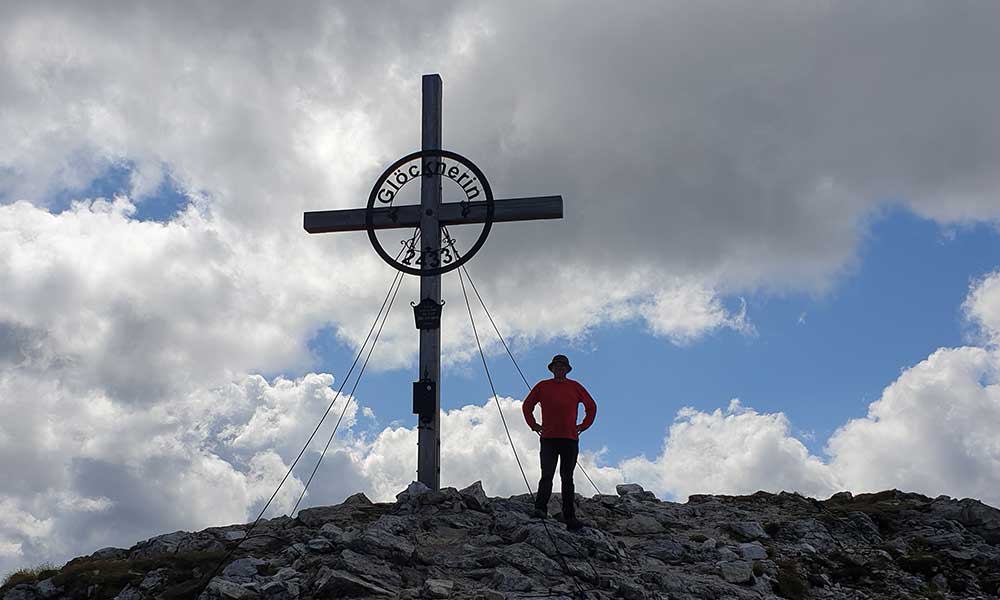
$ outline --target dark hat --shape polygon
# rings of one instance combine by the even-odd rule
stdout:
[[[571,372],[572,368],[569,362],[569,359],[564,355],[558,354],[553,357],[548,367],[549,371],[553,371],[553,366],[556,364],[564,364],[567,368],[567,372]]]

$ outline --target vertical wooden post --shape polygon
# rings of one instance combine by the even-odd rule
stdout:
[[[434,491],[440,488],[440,328],[420,331],[418,379],[429,379],[435,382],[435,405],[433,415],[419,415],[418,434],[418,480]],[[427,257],[436,256],[440,249],[439,211],[442,187],[440,175],[435,172],[434,176],[421,178],[421,210],[420,235],[423,254],[422,269],[429,269],[431,261]],[[441,149],[442,139],[441,127],[442,113],[442,80],[438,74],[422,76],[422,150]],[[420,300],[428,298],[439,305],[441,300],[440,275],[421,276],[420,287]]]

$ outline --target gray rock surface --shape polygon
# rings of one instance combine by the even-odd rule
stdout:
[[[427,597],[434,598],[447,598],[451,597],[454,589],[454,582],[450,580],[440,579],[426,579],[424,586],[424,593]]]
[[[489,500],[482,486],[482,481],[477,481],[459,491],[469,509],[480,511],[488,510]]]
[[[317,593],[329,595],[333,597],[376,596],[390,596],[395,595],[391,591],[345,571],[330,569],[326,567],[322,567],[316,578],[315,589]]]
[[[741,541],[749,541],[757,539],[767,539],[769,536],[757,521],[740,521],[736,522],[727,523],[725,528],[737,539]]]
[[[720,562],[719,566],[722,577],[727,581],[733,583],[740,583],[749,582],[753,580],[752,564],[748,561],[736,560],[725,560]]]
[[[738,545],[738,551],[741,557],[745,560],[767,559],[767,552],[764,546],[760,542],[756,542],[742,543]]]
[[[248,588],[219,577],[212,579],[203,593],[199,596],[199,600],[206,600],[212,598],[220,598],[226,600],[253,600],[259,598],[259,594]]]
[[[934,498],[893,490],[869,494],[838,493],[822,501],[787,492],[740,496],[695,494],[686,503],[664,502],[634,483],[617,486],[617,495],[576,496],[578,514],[592,526],[571,534],[560,520],[531,518],[531,496],[487,497],[480,481],[461,489],[429,490],[413,483],[390,503],[373,503],[360,493],[337,505],[304,509],[298,516],[262,520],[253,527],[237,524],[194,532],[173,532],[142,541],[129,549],[107,548],[74,560],[41,581],[15,582],[0,589],[0,600],[37,600],[42,598],[143,600],[159,598],[306,600],[317,598],[510,600],[530,595],[570,599],[582,588],[590,599],[681,600],[722,599],[989,599],[1000,598],[1000,511],[972,499]],[[237,549],[203,591],[200,586],[229,550]],[[555,493],[552,506],[561,506],[561,497]]]
[[[264,565],[264,561],[254,557],[248,557],[235,560],[226,565],[221,574],[228,579],[235,580],[242,580],[240,579],[250,580],[257,574],[260,567]]]

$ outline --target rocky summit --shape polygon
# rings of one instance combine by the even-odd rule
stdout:
[[[490,499],[478,481],[464,489],[447,488],[432,491],[414,482],[391,503],[375,503],[358,493],[338,505],[305,509],[296,516],[262,520],[254,527],[239,525],[160,535],[127,549],[107,548],[73,560],[58,570],[19,572],[9,577],[0,591],[2,600],[194,598],[204,599],[439,598],[495,600],[521,598],[729,599],[998,598],[1000,583],[1000,511],[973,499],[933,498],[894,490],[856,495],[842,491],[823,501],[788,492],[745,495],[691,495],[685,504],[662,501],[636,484],[618,485],[616,495],[577,496],[578,516],[587,524],[581,531],[568,532],[558,513],[545,519],[533,517],[530,495]],[[559,494],[552,495],[550,514],[562,506]],[[208,576],[225,556],[229,557],[209,581]]]

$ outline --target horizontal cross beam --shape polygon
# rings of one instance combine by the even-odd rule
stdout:
[[[563,218],[562,196],[545,196],[494,200],[493,222],[504,222]],[[366,209],[337,210],[304,212],[304,229],[310,233],[361,231],[366,230]],[[373,229],[410,228],[420,226],[421,206],[415,204],[388,208],[377,208],[373,210]],[[443,226],[463,224],[484,223],[486,216],[486,201],[463,203],[455,202],[441,204],[439,208],[439,224]]]

